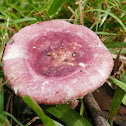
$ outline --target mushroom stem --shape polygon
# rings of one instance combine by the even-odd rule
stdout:
[[[105,118],[105,117],[102,111],[98,105],[95,99],[94,98],[92,93],[87,94],[84,98],[84,101],[88,106],[91,113],[95,122],[96,126],[110,126],[110,125]]]

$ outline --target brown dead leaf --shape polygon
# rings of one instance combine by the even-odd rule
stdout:
[[[120,59],[121,52],[123,48],[121,48],[115,60],[113,70],[112,74],[114,75],[115,73],[118,69],[120,65],[121,64]]]

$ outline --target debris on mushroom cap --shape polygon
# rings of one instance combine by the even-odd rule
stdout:
[[[22,29],[12,37],[13,43],[8,43],[5,50],[3,60],[3,69],[6,81],[10,79],[9,84],[18,96],[28,95],[32,97],[35,101],[39,103],[50,104],[56,104],[65,103],[72,100],[77,98],[82,97],[88,93],[93,91],[102,85],[106,81],[110,74],[113,66],[113,60],[111,54],[108,50],[102,43],[97,35],[91,30],[84,26],[77,25],[71,24],[65,21],[59,20],[52,20],[50,21],[46,21],[33,24]]]

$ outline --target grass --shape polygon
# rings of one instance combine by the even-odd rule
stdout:
[[[125,0],[82,0],[74,1],[76,0],[0,0],[0,50],[1,54],[0,59],[2,59],[2,53],[5,46],[11,37],[22,28],[26,26],[34,23],[38,21],[43,21],[53,19],[64,19],[74,24],[84,25],[92,30],[97,33],[103,42],[113,55],[114,54],[118,55],[119,50],[123,47],[122,54],[125,58],[126,52],[126,14],[126,4]],[[29,121],[36,116],[35,113],[26,121],[25,118],[21,118],[21,111],[19,106],[23,101],[15,99],[19,99],[13,94],[11,89],[7,84],[2,87],[2,82],[5,82],[3,73],[2,68],[2,62],[0,62],[0,79],[3,80],[0,84],[0,92],[1,90],[0,99],[0,118],[1,122],[0,125],[4,125],[4,124],[8,123],[8,125],[16,125],[17,122],[20,125],[29,125]],[[116,84],[125,95],[126,84],[124,80],[119,81],[117,77],[115,72],[114,78],[110,77],[109,80]],[[116,114],[113,112],[117,111],[113,104],[110,111],[110,114],[115,116]],[[52,115],[58,110],[52,107],[53,108],[48,110],[50,110]],[[83,107],[83,101],[81,107],[81,115],[85,116],[82,112],[86,110]],[[15,109],[19,112],[14,111],[14,105],[16,101],[19,105]],[[111,125],[113,125],[113,116],[109,120]],[[113,100],[118,98],[118,91],[116,92],[115,98]],[[62,120],[58,115],[56,119],[58,118],[62,121],[66,120],[67,117]],[[81,116],[75,114],[74,119]],[[33,126],[35,121],[37,125],[38,122],[34,119]],[[69,109],[64,107],[64,111]],[[122,103],[120,101],[117,106],[118,106]],[[89,120],[90,117],[85,117]],[[67,121],[70,126],[69,120],[67,120]],[[121,60],[122,64],[125,62]],[[49,118],[53,122],[50,117],[46,117]],[[85,121],[80,119],[79,121]],[[74,125],[73,121],[71,125]],[[77,122],[76,125],[80,125]],[[7,105],[9,107],[7,110]],[[8,96],[12,96],[11,98]],[[63,114],[63,112],[59,114]],[[14,113],[18,113],[17,115]],[[24,114],[28,116],[28,114]],[[7,115],[8,117],[4,116]],[[14,120],[13,122],[12,117]],[[70,113],[67,114],[70,115]],[[123,96],[121,99],[122,100]],[[49,108],[44,108],[47,109]],[[8,112],[3,112],[6,111]]]

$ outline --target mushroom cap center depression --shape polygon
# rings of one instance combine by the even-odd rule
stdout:
[[[78,36],[68,32],[56,32],[52,31],[54,32],[48,32],[44,34],[38,36],[32,40],[30,42],[28,48],[28,53],[29,57],[28,61],[34,71],[38,74],[50,77],[55,77],[66,76],[77,70],[78,67],[87,67],[87,63],[88,65],[93,59],[93,54],[91,45],[88,44],[85,40]]]

